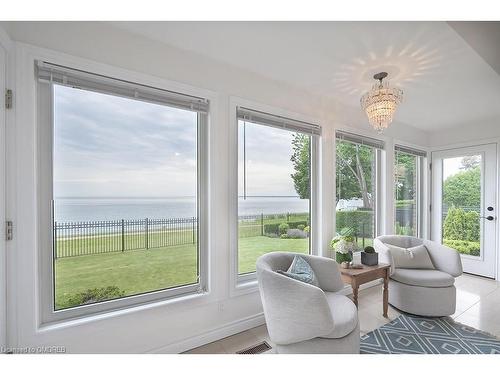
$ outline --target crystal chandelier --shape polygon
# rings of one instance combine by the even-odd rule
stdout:
[[[371,90],[363,95],[360,100],[362,109],[366,112],[370,123],[376,131],[380,133],[385,129],[386,129],[393,120],[394,114],[398,106],[402,102],[403,96],[403,91],[398,88],[390,87],[387,82],[382,82],[389,74],[385,72],[374,74],[373,78],[380,81],[374,85]]]

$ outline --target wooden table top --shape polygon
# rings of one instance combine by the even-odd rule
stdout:
[[[371,272],[387,268],[391,267],[390,266],[389,264],[380,263],[380,264],[373,266],[371,266],[363,265],[363,268],[359,269],[351,268],[342,268],[339,266],[342,275],[354,276]]]

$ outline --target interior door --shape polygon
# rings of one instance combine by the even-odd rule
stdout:
[[[495,143],[475,146],[432,152],[432,202],[431,211],[432,219],[431,238],[457,250],[461,253],[464,272],[492,278],[495,278],[496,266],[496,238],[497,206],[496,202],[497,176],[497,152]]]

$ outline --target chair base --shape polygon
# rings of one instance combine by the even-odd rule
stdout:
[[[414,286],[401,283],[394,280],[389,280],[389,303],[396,308],[404,312],[420,316],[433,317],[448,316],[454,314],[456,309],[456,289],[454,286],[438,288]]]
[[[357,326],[351,333],[344,337],[337,339],[316,338],[288,345],[276,345],[276,353],[283,354],[359,354],[360,350],[360,332],[359,321]]]

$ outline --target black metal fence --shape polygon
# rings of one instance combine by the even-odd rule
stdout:
[[[189,218],[155,219],[100,221],[54,223],[54,253],[57,258],[125,251],[139,249],[147,249],[190,244],[196,244],[197,240],[198,226],[197,217]]]
[[[193,244],[197,244],[198,230],[198,221],[196,217],[189,218],[147,219],[74,222],[55,222],[53,232],[54,254],[56,258],[60,258],[116,252],[123,252],[128,250],[147,249]],[[240,238],[278,234],[278,226],[282,223],[288,223],[293,228],[308,225],[307,213],[281,213],[279,214],[264,214],[239,216],[238,220],[239,224],[238,234]],[[371,225],[367,225],[355,215],[363,212],[357,211],[342,212],[342,215],[337,216],[347,215],[363,229],[357,235],[361,237],[370,237]],[[337,220],[339,225],[339,216]]]

